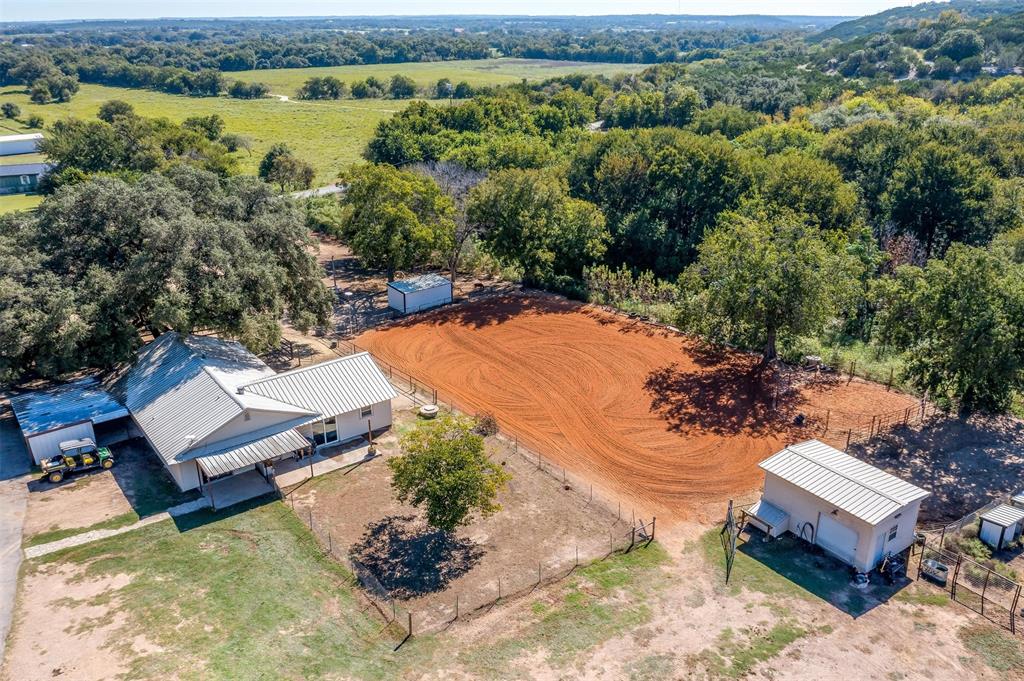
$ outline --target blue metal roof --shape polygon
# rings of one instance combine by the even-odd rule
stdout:
[[[91,377],[22,394],[10,397],[11,405],[23,434],[27,437],[85,421],[99,423],[130,415],[128,410],[103,389],[96,378]]]
[[[391,282],[387,285],[407,294],[440,287],[448,287],[451,283],[450,279],[437,274],[432,273],[407,279]]]

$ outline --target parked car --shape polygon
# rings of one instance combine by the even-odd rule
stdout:
[[[97,447],[93,440],[89,438],[80,439],[61,442],[59,446],[60,454],[49,459],[44,460],[41,465],[44,477],[53,483],[60,483],[67,475],[96,468],[111,469],[115,462],[109,449],[105,447]]]

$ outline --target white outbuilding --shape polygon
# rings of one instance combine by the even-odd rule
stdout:
[[[1024,509],[1014,505],[1002,504],[980,515],[978,537],[984,543],[997,550],[1004,548],[1019,539],[1024,529]]]
[[[745,512],[748,521],[775,537],[787,531],[817,546],[861,572],[868,572],[879,564],[887,553],[900,553],[912,544],[920,505],[929,492],[816,440],[788,446],[759,464],[766,473],[762,499]]]
[[[409,314],[451,303],[453,298],[453,288],[450,279],[436,274],[424,275],[388,283],[388,301],[389,307],[396,310],[402,314]]]
[[[88,377],[74,381],[15,395],[9,400],[32,460],[37,465],[59,453],[59,444],[64,441],[87,438],[101,444],[112,442],[114,433],[102,430],[104,437],[97,437],[96,427],[102,424],[109,424],[128,417],[129,412],[106,391],[95,377]]]
[[[26,134],[17,134],[0,136],[0,156],[5,156],[37,153],[39,144],[43,141],[43,133],[28,133]]]

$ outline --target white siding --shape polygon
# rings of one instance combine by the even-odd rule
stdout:
[[[859,538],[852,564],[857,569],[865,572],[875,567],[885,552],[898,553],[912,544],[920,504],[918,500],[898,510],[873,526],[809,493],[805,490],[767,472],[764,486],[763,499],[785,511],[790,515],[789,532],[801,537],[801,529],[807,524],[811,525],[803,533],[803,538],[811,541],[813,528],[815,536],[820,522],[820,515],[828,515],[834,520],[857,532]],[[898,526],[896,539],[886,542],[888,532],[894,525]]]
[[[197,463],[193,460],[184,462],[168,464],[167,469],[179,488],[183,491],[194,489],[200,486],[200,480],[197,469]]]
[[[95,440],[93,425],[90,420],[51,431],[38,434],[28,439],[27,443],[35,464],[40,464],[43,459],[59,455],[59,442],[81,438],[89,438]]]
[[[33,134],[31,135],[21,135],[11,136],[7,139],[0,139],[0,156],[4,156],[33,153],[37,152],[38,144],[41,140],[41,135],[37,136]]]
[[[355,410],[336,416],[338,435],[338,442],[342,442],[362,436],[367,433],[367,421],[369,421],[373,430],[389,428],[392,423],[392,409],[390,400],[372,404],[372,416],[363,418],[360,414],[361,410]],[[321,433],[321,425],[318,421],[298,429],[307,437],[311,437],[313,433]]]
[[[436,286],[431,288],[404,293],[391,286],[388,287],[388,302],[390,307],[404,314],[413,313],[446,304],[452,302],[452,288],[449,281],[446,285]]]
[[[194,449],[204,445],[214,446],[219,442],[227,441],[240,436],[261,431],[276,425],[294,421],[297,416],[293,413],[286,413],[257,410],[249,410],[241,413],[206,437],[194,444],[190,449]],[[245,419],[245,413],[249,413],[249,420]]]

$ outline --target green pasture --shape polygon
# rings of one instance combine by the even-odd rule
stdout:
[[[47,125],[60,118],[72,116],[83,118],[94,117],[103,102],[116,98],[132,104],[138,114],[148,117],[166,117],[178,122],[190,116],[218,114],[225,120],[227,131],[244,135],[252,139],[252,153],[238,153],[242,172],[255,172],[260,158],[273,143],[285,142],[302,158],[313,164],[317,171],[315,183],[321,185],[333,180],[341,168],[357,161],[378,123],[406,106],[409,102],[385,99],[325,101],[282,101],[278,98],[242,100],[227,97],[195,98],[152,91],[83,84],[78,94],[68,103],[38,105],[30,102],[26,91],[17,85],[0,89],[0,102],[15,102],[22,110],[20,120],[0,119],[0,135],[29,131],[22,123],[31,114],[40,114]],[[226,74],[230,79],[259,80],[268,84],[278,94],[291,95],[311,75],[334,75],[349,82],[372,75],[386,78],[399,72],[412,77],[425,87],[445,76],[455,82],[465,80],[475,85],[507,83],[522,79],[541,79],[573,72],[606,73],[642,69],[641,65],[602,64],[510,59],[495,59],[428,63],[415,63],[327,68],[262,70]],[[0,200],[0,212],[25,207],[31,202],[4,198]]]
[[[642,64],[619,64],[528,59],[502,58],[495,59],[363,65],[293,69],[258,70],[225,73],[229,82],[236,80],[264,82],[276,94],[293,96],[301,85],[311,77],[333,76],[349,84],[372,76],[384,80],[398,74],[412,78],[422,88],[432,88],[441,78],[447,78],[454,83],[464,81],[473,86],[497,85],[526,80],[539,80],[576,73],[612,75],[621,72],[637,72],[648,67]]]

